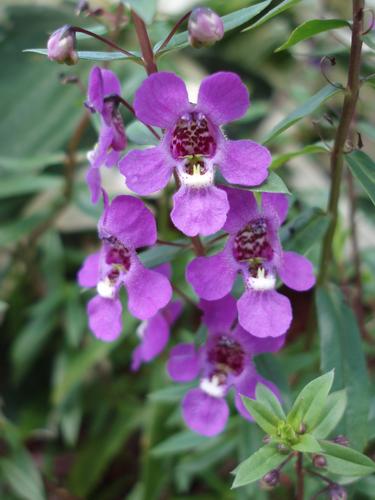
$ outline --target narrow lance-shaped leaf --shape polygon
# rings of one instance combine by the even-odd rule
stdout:
[[[322,143],[318,143],[316,144],[308,145],[298,150],[280,154],[273,157],[272,163],[270,167],[271,170],[274,170],[282,166],[287,162],[293,158],[310,154],[324,153],[328,153],[329,151],[326,145]]]
[[[251,415],[259,426],[267,433],[271,435],[275,435],[276,433],[277,427],[279,420],[269,408],[263,403],[249,398],[245,396],[242,396],[242,400],[246,408]]]
[[[270,10],[263,16],[250,26],[244,29],[243,31],[247,31],[255,28],[263,24],[274,17],[288,9],[292,7],[301,2],[301,0],[284,0],[278,5],[272,9]]]
[[[269,408],[274,414],[277,418],[281,419],[285,419],[286,417],[282,407],[279,401],[272,391],[268,387],[263,384],[259,383],[256,388],[256,400],[264,404],[269,407]]]
[[[318,441],[312,434],[307,433],[300,436],[299,437],[299,442],[296,444],[292,446],[293,450],[302,452],[307,453],[317,453],[321,452],[321,447]]]
[[[309,39],[318,34],[331,30],[349,26],[348,21],[340,19],[321,19],[323,20],[314,19],[305,22],[296,28],[291,34],[287,41],[282,45],[274,51],[277,52],[284,50],[293,46],[304,40]]]
[[[345,156],[347,162],[352,173],[361,185],[366,192],[373,203],[375,204],[375,163],[367,154],[362,151],[355,151]]]
[[[332,473],[339,475],[352,477],[363,476],[374,473],[375,471],[375,463],[368,457],[359,452],[348,447],[327,441],[321,440],[319,442],[322,448],[322,452],[327,458],[327,470]]]
[[[326,438],[335,428],[341,419],[343,417],[347,402],[346,391],[342,390],[333,393],[328,396],[324,412],[323,418],[316,427],[313,431],[313,436],[320,438]]]
[[[103,61],[126,60],[131,60],[140,64],[141,64],[141,58],[139,54],[135,53],[131,56],[130,56],[118,51],[108,52],[110,51],[77,51],[79,59],[85,60],[96,61]],[[32,49],[25,49],[23,52],[35,53],[47,56],[47,49],[39,48],[34,48]]]

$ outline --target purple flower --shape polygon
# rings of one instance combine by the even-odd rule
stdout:
[[[90,328],[96,337],[104,341],[114,341],[122,331],[122,308],[118,293],[122,284],[126,288],[128,296],[128,308],[130,313],[143,321],[154,316],[159,310],[167,305],[171,298],[172,290],[168,279],[160,273],[145,268],[137,256],[136,249],[142,247],[153,245],[156,241],[157,235],[155,219],[150,211],[140,199],[125,195],[116,197],[109,205],[105,195],[105,208],[98,225],[99,236],[102,241],[102,246],[100,251],[87,257],[78,274],[78,283],[84,287],[96,287],[97,295],[89,301],[87,308]]]
[[[188,24],[189,38],[189,42],[194,48],[207,47],[212,45],[223,38],[224,34],[224,27],[223,22],[216,12],[209,8],[203,7],[196,7],[192,12],[189,18]]]
[[[98,142],[94,149],[88,153],[88,158],[90,163],[90,167],[86,177],[92,196],[92,202],[95,203],[99,200],[101,191],[101,180],[99,168],[103,165],[110,167],[117,164],[122,151],[126,148],[127,142],[122,118],[118,108],[119,104],[118,97],[121,93],[121,84],[117,77],[112,71],[95,66],[92,69],[89,76],[87,100],[86,105],[91,111],[99,113],[101,123]]]
[[[276,337],[285,333],[289,328],[292,318],[291,306],[288,298],[275,291],[277,274],[286,286],[298,291],[303,291],[312,287],[315,282],[312,264],[308,259],[294,252],[283,251],[279,240],[278,231],[287,214],[288,206],[287,196],[280,194],[263,193],[261,207],[259,208],[252,193],[244,190],[229,188],[225,188],[229,199],[230,209],[224,228],[229,234],[229,238],[223,250],[214,256],[196,258],[187,266],[187,279],[192,285],[199,297],[209,300],[218,300],[230,292],[237,274],[241,272],[245,286],[245,291],[237,303],[239,322],[243,328],[256,337]]]
[[[263,352],[276,351],[281,348],[284,341],[284,337],[261,339],[248,334],[238,324],[232,332],[231,325],[237,316],[235,299],[229,295],[215,302],[200,301],[200,307],[204,312],[203,321],[207,326],[209,331],[206,344],[198,350],[191,344],[179,344],[171,350],[167,367],[170,377],[177,382],[187,382],[199,377],[199,388],[193,388],[186,393],[182,403],[182,412],[183,418],[188,427],[200,434],[207,436],[214,436],[224,430],[229,414],[229,410],[225,397],[232,387],[235,391],[235,404],[238,411],[245,419],[252,419],[242,403],[241,395],[254,398],[257,383],[263,383],[278,395],[278,391],[274,385],[257,374],[255,367],[252,361],[253,356]]]
[[[180,301],[172,301],[151,318],[141,322],[137,329],[137,334],[140,339],[140,343],[133,352],[132,359],[132,370],[135,371],[139,369],[141,364],[145,362],[149,362],[160,354],[164,349],[169,341],[170,331],[171,327],[180,315],[182,311],[182,305]],[[154,269],[170,280],[171,276],[171,268],[170,264],[163,264]]]
[[[78,55],[75,49],[76,45],[76,38],[75,33],[69,25],[65,25],[52,33],[47,43],[47,52],[48,58],[61,64],[73,65],[78,63]]]
[[[128,187],[138,194],[145,195],[161,190],[166,186],[175,167],[181,186],[173,197],[173,207],[171,218],[176,227],[189,236],[213,234],[223,227],[229,207],[226,192],[214,185],[215,168],[219,168],[227,182],[250,186],[260,184],[267,176],[267,169],[271,160],[269,151],[264,147],[250,140],[227,140],[221,130],[220,126],[241,117],[246,111],[249,105],[248,90],[235,73],[219,72],[204,79],[200,86],[197,104],[190,104],[184,82],[173,73],[161,72],[149,76],[136,92],[134,106],[137,116],[142,122],[165,129],[165,134],[159,145],[148,149],[131,151],[119,162],[120,170],[125,176]]]

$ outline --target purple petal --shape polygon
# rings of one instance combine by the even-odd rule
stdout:
[[[133,353],[133,360],[132,367],[135,366],[137,370],[141,362],[148,362],[155,358],[163,351],[169,340],[169,326],[160,312],[147,321],[147,325],[143,333],[143,337],[140,344]]]
[[[221,298],[230,293],[237,273],[237,266],[233,258],[226,249],[216,255],[208,257],[196,257],[187,267],[186,276],[187,280],[193,287],[199,297],[208,300],[216,300]]]
[[[248,186],[253,186],[261,184],[267,178],[268,172],[268,168],[271,162],[271,155],[267,148],[249,140],[238,140],[234,141],[229,140],[221,142],[220,150],[217,154],[215,161],[218,165],[222,174],[226,180],[230,183]]]
[[[88,101],[88,105],[93,108],[98,112],[101,113],[103,109],[104,103],[104,96],[103,81],[101,73],[101,68],[95,65],[90,72],[88,83],[88,90],[87,95]]]
[[[177,382],[188,382],[193,380],[198,376],[200,369],[200,363],[199,354],[195,349],[194,344],[179,344],[172,348],[169,355],[169,359],[167,365],[167,372],[172,379]]]
[[[170,302],[163,310],[162,313],[167,322],[170,326],[174,323],[181,314],[183,307],[181,302],[179,301],[172,301],[174,302]]]
[[[171,298],[172,294],[172,289],[169,281],[162,274],[145,268],[140,262],[136,262],[133,257],[132,263],[132,267],[125,281],[125,285],[128,293],[128,308],[130,313],[134,316],[143,320],[148,319],[155,315],[159,310],[167,305]]]
[[[267,337],[263,338],[257,337],[251,334],[238,325],[234,331],[233,335],[244,348],[248,354],[252,356],[257,355],[263,353],[272,352],[276,352],[280,350],[283,346],[285,341],[286,335],[282,335],[277,337]]]
[[[169,263],[164,263],[156,267],[154,267],[154,271],[155,271],[163,275],[170,280],[171,279],[172,269],[171,264]]]
[[[247,290],[237,302],[239,317],[239,322],[243,328],[256,337],[277,337],[286,333],[290,325],[292,318],[292,312],[289,299],[275,291],[260,291]]]
[[[101,74],[103,82],[103,90],[104,96],[115,95],[121,95],[121,85],[119,80],[116,74],[110,70],[101,68]]]
[[[210,437],[221,433],[224,429],[229,416],[229,408],[224,398],[215,398],[205,393],[199,389],[191,389],[185,396],[182,403],[182,412],[183,418],[187,426],[194,431],[202,435]]]
[[[277,214],[279,221],[279,226],[283,223],[286,218],[288,211],[288,198],[286,195],[279,193],[262,193],[262,208],[264,213],[270,212],[272,216],[275,212]]]
[[[120,172],[125,176],[127,186],[133,191],[141,195],[145,195],[159,191],[166,186],[171,176],[173,169],[173,162],[163,146],[149,148],[142,150],[131,150],[119,163]]]
[[[304,291],[309,289],[315,285],[315,279],[314,272],[312,263],[305,257],[294,252],[283,252],[282,264],[278,271],[280,278],[283,282],[286,285],[290,288],[297,291]]]
[[[140,247],[153,245],[156,241],[157,237],[157,232],[155,218],[151,212],[140,199],[126,195],[122,195],[116,197],[112,202],[105,210],[102,217],[99,222],[99,233],[100,237],[114,236],[126,246],[134,249]]]
[[[84,260],[83,264],[78,273],[77,279],[80,286],[89,288],[96,287],[99,280],[99,269],[100,255],[100,251],[90,255]]]
[[[175,226],[186,235],[191,237],[199,234],[205,236],[211,235],[221,229],[224,225],[229,207],[226,192],[213,186],[197,188],[190,188],[183,186],[173,195],[173,208],[171,214],[171,218]]]
[[[223,229],[229,233],[233,234],[244,228],[252,218],[256,217],[258,213],[257,203],[253,193],[242,189],[239,189],[224,187],[225,191],[226,191],[230,207]]]
[[[95,204],[99,201],[101,194],[101,177],[100,173],[99,168],[95,168],[91,167],[87,170],[86,179],[89,189],[91,193],[91,202]]]
[[[89,326],[91,330],[97,338],[103,341],[108,342],[114,341],[120,334],[122,330],[122,308],[120,300],[116,299],[108,299],[97,296],[90,300],[87,306],[87,311],[89,319]]]
[[[135,111],[138,118],[145,123],[163,128],[170,128],[177,120],[180,115],[190,110],[190,105],[188,100],[188,96],[185,84],[182,80],[173,73],[165,72],[160,72],[151,75],[144,81],[135,93],[134,106]]]
[[[242,82],[238,75],[230,72],[218,72],[204,79],[200,86],[198,97],[197,109],[207,115],[217,125],[224,124],[239,118],[244,115],[250,103],[248,91],[246,87]]]
[[[202,319],[203,323],[207,326],[210,331],[215,332],[224,332],[230,329],[231,326],[237,316],[236,300],[231,295],[227,295],[219,300],[212,301],[200,300],[199,305],[200,309],[204,312]]]

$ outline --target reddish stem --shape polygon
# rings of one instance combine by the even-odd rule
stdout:
[[[156,52],[155,55],[162,51],[161,50],[167,46],[169,42],[173,37],[178,29],[186,19],[188,19],[191,13],[191,11],[190,11],[186,14],[178,21],[177,22]]]
[[[115,43],[110,40],[95,33],[85,29],[81,27],[73,26],[72,25],[71,30],[75,32],[79,32],[87,35],[97,39],[109,46],[128,56],[128,57],[135,58],[137,57],[132,53],[122,48]]]

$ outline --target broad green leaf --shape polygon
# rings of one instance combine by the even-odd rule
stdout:
[[[144,124],[138,120],[134,120],[126,129],[126,134],[129,141],[133,143],[139,145],[154,145],[158,144],[158,140]]]
[[[327,470],[332,473],[344,476],[364,476],[375,472],[375,463],[368,457],[351,448],[327,441],[323,440],[319,441],[322,449],[322,453],[327,457]]]
[[[0,199],[4,199],[16,196],[32,194],[40,191],[61,188],[63,181],[61,177],[54,175],[44,174],[39,176],[21,175],[3,176],[0,185]]]
[[[328,396],[325,408],[323,417],[317,426],[313,431],[313,436],[324,439],[333,431],[343,416],[344,414],[347,402],[346,391],[342,390],[333,393]]]
[[[140,56],[136,53],[132,53],[132,57],[121,52],[115,51],[77,51],[79,59],[93,61],[103,61],[126,60],[130,60],[136,62],[141,63]],[[46,56],[47,54],[47,49],[37,48],[31,49],[26,49],[22,52],[29,53],[34,53]]]
[[[155,457],[163,457],[172,455],[192,450],[197,447],[203,444],[211,443],[213,438],[208,438],[187,430],[173,435],[153,448],[151,452]]]
[[[285,460],[286,456],[279,453],[276,444],[271,443],[264,446],[240,464],[235,471],[235,477],[232,488],[236,488],[261,479],[266,473],[280,465]]]
[[[320,339],[321,361],[321,369],[325,371],[334,368],[335,374],[334,389],[346,389],[348,402],[346,411],[342,422],[343,428],[339,430],[348,437],[352,446],[362,450],[367,441],[369,401],[369,383],[364,353],[360,334],[354,314],[345,302],[341,291],[336,286],[330,285],[318,289],[316,294],[317,314]]]
[[[263,143],[268,143],[275,139],[279,135],[300,120],[314,112],[318,108],[326,101],[344,90],[343,88],[328,84],[320,90],[277,124],[266,136],[263,140]]]
[[[318,441],[317,440],[312,434],[307,433],[300,436],[299,437],[299,442],[296,444],[292,446],[293,450],[302,452],[307,453],[317,453],[321,452],[321,447]]]
[[[368,195],[373,203],[375,204],[375,163],[367,154],[362,151],[353,151],[352,153],[345,155],[346,160],[352,173],[361,185]]]
[[[269,407],[269,408],[274,414],[277,418],[282,420],[286,418],[285,414],[281,405],[279,401],[272,391],[268,387],[261,383],[258,383],[256,390],[256,400],[265,405]]]
[[[292,250],[305,255],[312,247],[321,241],[328,228],[330,218],[322,211],[318,209],[310,209],[301,214],[294,220],[282,227],[281,232],[281,238],[284,250]]]
[[[8,483],[11,489],[17,496],[16,498],[27,500],[42,500],[46,499],[42,483],[40,476],[37,472],[35,467],[32,463],[31,458],[28,458],[28,467],[24,467],[22,463],[20,463],[17,457],[13,457],[13,459],[8,459],[4,458],[0,459],[0,474],[7,484]],[[30,468],[33,467],[35,474],[30,475]]]
[[[266,8],[270,4],[272,0],[266,0],[251,6],[241,9],[240,9],[222,17],[221,18],[223,22],[225,33],[246,23],[256,16]],[[174,36],[167,46],[162,49],[157,55],[161,55],[174,50],[183,48],[189,45],[188,40],[188,31],[185,31]],[[156,53],[162,44],[164,39],[156,43],[153,49]]]
[[[305,424],[307,432],[311,432],[317,424],[323,412],[326,401],[333,382],[334,374],[332,370],[307,384],[298,395],[287,418],[287,422],[291,424],[297,432],[301,424]]]
[[[339,28],[346,27],[350,26],[348,21],[340,19],[313,19],[305,22],[296,28],[291,34],[287,41],[282,45],[274,51],[277,52],[284,50],[293,46],[304,40],[311,38],[320,33]]]
[[[144,265],[150,268],[157,266],[163,263],[172,261],[178,254],[182,252],[183,248],[175,247],[174,246],[160,245],[149,249],[139,254],[140,259]]]
[[[272,435],[271,436],[276,434],[277,426],[279,422],[279,418],[262,402],[251,399],[245,396],[240,396],[246,409],[251,415],[259,426],[268,434]]]
[[[321,143],[317,143],[319,144],[314,144],[306,146],[299,150],[281,154],[273,157],[272,163],[270,167],[271,170],[274,170],[282,166],[290,160],[296,157],[312,154],[325,153],[329,152],[326,146]]]
[[[141,17],[146,24],[151,24],[156,12],[157,3],[156,0],[120,0],[126,5],[130,5],[131,8],[137,13],[139,17]]]
[[[254,192],[265,192],[278,193],[291,194],[286,185],[279,175],[272,171],[270,171],[268,176],[266,180],[260,185],[249,188],[240,185],[236,185],[230,184],[226,181],[220,173],[216,173],[217,183],[234,187],[238,189],[243,189]]]
[[[278,5],[272,9],[270,10],[255,23],[241,31],[249,31],[247,30],[253,29],[263,24],[274,17],[299,3],[300,3],[301,0],[284,0]]]

